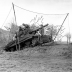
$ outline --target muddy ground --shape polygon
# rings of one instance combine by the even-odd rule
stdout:
[[[65,45],[55,45],[53,46],[42,46],[42,47],[40,46],[32,48],[28,48],[20,51],[12,52],[6,52],[2,50],[0,52],[0,72],[72,72],[72,65],[71,50],[72,46],[70,45],[71,46]]]

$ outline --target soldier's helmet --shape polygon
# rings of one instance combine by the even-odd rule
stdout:
[[[29,25],[23,23],[22,25],[26,28],[29,28]]]
[[[19,27],[24,28],[25,28],[25,25],[23,24]]]

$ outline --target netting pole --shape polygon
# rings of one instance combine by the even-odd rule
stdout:
[[[19,38],[17,33],[15,34],[17,35],[16,42],[17,40],[16,45],[16,51],[17,49],[17,42],[18,44],[19,48],[18,46],[19,50],[20,50]],[[15,9],[14,8],[14,4],[12,3],[14,14],[16,24],[17,26],[16,18]]]
[[[57,36],[63,25],[69,14],[68,12],[67,14],[60,27],[54,39],[55,40]]]

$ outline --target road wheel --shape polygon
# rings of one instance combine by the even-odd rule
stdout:
[[[36,38],[32,40],[32,46],[36,46],[37,44],[37,40],[39,39]]]
[[[30,41],[26,41],[28,42],[25,42],[25,47],[29,47],[30,45]]]

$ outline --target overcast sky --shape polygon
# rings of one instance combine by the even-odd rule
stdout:
[[[71,31],[72,21],[72,0],[0,0],[0,27],[2,27],[3,23],[5,24],[3,25],[5,25],[11,21],[12,21],[11,16],[13,19],[12,15],[13,17],[13,11],[12,9],[11,13],[8,18],[6,22],[5,23],[4,22],[7,16],[9,12],[12,5],[12,1],[15,5],[17,5],[25,9],[36,12],[40,13],[49,14],[65,14],[65,15],[57,16],[52,16],[54,15],[50,16],[52,15],[47,16],[43,16],[46,18],[50,21],[52,22],[49,23],[53,22],[52,25],[53,23],[56,24],[54,23],[61,24],[65,17],[66,16],[66,13],[69,13],[69,15],[67,19],[65,24],[67,29],[65,30],[68,31],[69,30],[68,27],[68,23],[70,27],[70,32],[72,33]],[[31,19],[35,17],[37,14],[33,13],[35,14],[25,11],[24,11],[16,7],[15,8],[17,20],[17,24],[19,24],[19,25],[23,23],[23,22],[28,23],[29,23]],[[37,16],[41,16],[43,15],[39,15]],[[49,19],[50,17],[50,20]]]

